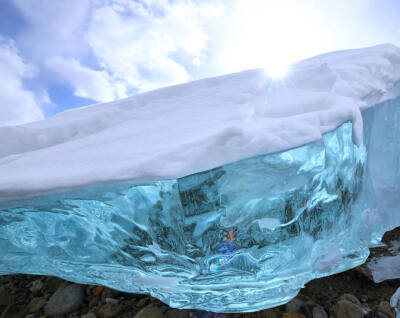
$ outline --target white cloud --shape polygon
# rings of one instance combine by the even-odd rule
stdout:
[[[9,125],[15,125],[38,120],[43,119],[43,114],[37,102],[34,93],[24,88],[23,79],[33,77],[36,73],[36,69],[32,66],[24,62],[15,46],[14,41],[0,37],[0,122],[0,126]]]
[[[13,0],[31,26],[16,39],[24,50],[24,55],[39,66],[44,66],[55,73],[75,89],[74,95],[101,101],[106,101],[122,97],[133,93],[189,81],[202,66],[207,48],[207,44],[210,36],[208,26],[223,13],[222,0],[187,1],[149,0],[134,1],[128,0],[76,0],[64,1],[38,0],[33,3],[25,0]]]
[[[87,98],[100,102],[106,102],[121,98],[126,96],[124,85],[113,80],[106,71],[98,70],[94,70],[81,65],[80,62],[75,59],[68,59],[59,57],[55,57],[45,61],[46,67],[52,71],[58,74],[61,78],[67,82],[75,89],[74,94],[76,96]]]
[[[138,2],[119,0],[113,0],[95,8],[90,20],[86,38],[94,53],[103,67],[112,73],[114,77],[126,82],[127,88],[135,88],[141,91],[184,82],[190,79],[190,75],[185,66],[195,67],[199,65],[206,49],[208,37],[203,28],[209,20],[218,16],[221,12],[221,6],[205,1],[200,4],[193,2],[183,1],[169,2],[165,0],[149,0]]]
[[[283,69],[290,63],[306,57],[332,50],[371,45],[381,42],[395,42],[393,35],[398,27],[397,18],[386,18],[388,11],[379,19],[390,20],[391,29],[383,30],[376,15],[376,0],[342,0],[323,2],[316,0],[149,0],[70,0],[66,1],[38,0],[33,1],[13,0],[24,16],[29,27],[17,36],[16,41],[24,57],[39,67],[45,66],[41,74],[42,88],[55,79],[45,71],[50,70],[75,89],[74,95],[101,101],[108,101],[135,93],[203,77],[220,75],[250,68],[261,67],[271,71]]]
[[[85,23],[89,13],[91,0],[69,0],[65,1],[43,0],[28,1],[24,0],[13,0],[16,7],[20,9],[29,26],[25,31],[16,38],[17,42],[20,49],[24,51],[24,56],[26,56],[36,63],[47,57],[62,55],[66,55],[81,59],[90,49],[83,39],[85,28]]]
[[[254,68],[263,68],[272,73],[278,73],[292,63],[300,59],[322,52],[330,48],[330,33],[320,28],[321,18],[319,10],[308,1],[300,0],[295,2],[290,0],[250,0],[242,1],[232,1],[224,23],[215,33],[217,38],[210,58],[223,73],[234,72]]]

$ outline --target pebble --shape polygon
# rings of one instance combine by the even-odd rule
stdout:
[[[282,314],[281,313],[278,309],[274,308],[270,309],[267,309],[260,312],[259,311],[259,316],[256,317],[265,318],[282,318]]]
[[[29,288],[32,293],[36,293],[40,291],[43,287],[44,284],[43,284],[42,280],[38,279],[39,280],[36,280],[31,283],[31,287]]]
[[[169,308],[165,304],[160,306],[159,307],[164,314],[168,311]]]
[[[53,294],[65,281],[57,277],[51,277],[53,276],[49,277],[44,281],[44,284],[43,289],[50,293],[51,294]]]
[[[150,300],[146,297],[143,297],[145,298],[141,298],[136,304],[136,307],[141,308],[145,306],[148,302]]]
[[[359,305],[352,302],[346,299],[342,299],[338,301],[334,307],[334,310],[336,314],[336,318],[363,318],[364,316],[364,310]]]
[[[0,286],[0,306],[7,306],[12,303],[12,298],[10,294],[4,286]]]
[[[164,318],[164,316],[160,308],[152,306],[147,306],[140,310],[134,317],[135,318]]]
[[[45,305],[47,301],[46,300],[45,298],[40,297],[36,297],[32,299],[28,305],[28,309],[30,313],[36,313],[40,311]]]
[[[370,269],[364,264],[363,265],[356,267],[355,270],[356,271],[362,275],[370,281],[373,281],[373,276]]]
[[[123,309],[121,305],[117,304],[106,304],[102,306],[101,306],[97,313],[98,313],[100,317],[107,318],[111,318],[116,317],[121,313],[122,309]]]
[[[105,287],[103,286],[95,286],[92,290],[92,294],[96,296],[100,295],[103,291]]]
[[[283,318],[306,318],[303,314],[297,313],[284,313],[283,316]]]
[[[396,316],[394,309],[391,307],[388,301],[382,301],[378,306],[378,311],[383,313],[387,315],[387,316],[391,318],[395,318]]]
[[[120,296],[120,291],[115,290],[110,288],[104,288],[104,289],[101,294],[102,301],[105,302],[105,299],[108,298],[118,298],[119,294]]]
[[[167,311],[166,316],[168,318],[189,318],[189,311],[187,310],[172,309],[172,310]]]
[[[97,316],[93,313],[90,313],[82,315],[81,314],[80,318],[97,318]]]
[[[357,297],[351,294],[345,293],[347,294],[343,294],[340,298],[340,300],[346,300],[351,302],[357,305],[361,306],[361,302],[357,299]]]
[[[100,300],[100,297],[98,296],[94,296],[94,297],[90,299],[89,304],[88,303],[89,308],[91,308],[98,305]]]
[[[303,307],[304,302],[300,299],[297,297],[293,299],[290,302],[285,305],[285,311],[289,313],[296,313],[300,312],[302,305]]]
[[[92,292],[93,286],[89,285],[85,287],[85,295],[87,296],[91,296],[92,294]]]
[[[315,318],[328,318],[328,316],[323,307],[319,305],[314,307],[313,306],[312,313],[312,317]]]
[[[124,293],[102,286],[83,286],[64,281],[55,277],[43,277],[31,276],[26,279],[14,278],[0,282],[0,317],[2,312],[6,312],[5,317],[14,317],[18,312],[18,317],[33,318],[117,318],[126,315],[131,318],[163,318],[190,318],[194,311],[174,309],[149,296]],[[328,318],[363,318],[372,317],[372,307],[376,318],[395,318],[396,316],[388,301],[380,301],[388,298],[386,290],[380,290],[376,292],[371,288],[358,288],[353,289],[357,296],[350,294],[336,295],[340,288],[331,294],[322,294],[321,298],[314,290],[313,297],[321,306],[310,300],[308,294],[298,296],[289,303],[278,308],[265,310],[253,314],[235,315],[217,314],[205,312],[201,316],[196,314],[191,318],[219,317],[230,317],[275,318]],[[70,309],[66,314],[48,312],[50,304],[57,293],[63,292],[74,285],[81,288],[85,302],[81,302],[77,309]],[[60,303],[62,308],[66,302],[64,298]],[[356,278],[362,279],[360,275],[354,274]],[[329,308],[329,316],[324,308]],[[328,300],[324,299],[327,296],[333,297]],[[283,315],[284,307],[287,311]],[[337,300],[336,304],[331,301]]]
[[[110,298],[105,298],[105,303],[108,304],[115,305],[119,303],[119,300],[118,299]]]
[[[89,313],[95,313],[101,308],[99,306],[95,306],[91,308],[90,309],[88,312]]]
[[[309,300],[310,301],[306,301],[301,308],[301,309],[300,313],[304,314],[307,318],[311,318],[313,317],[312,308],[313,308],[318,305],[313,301]]]
[[[81,286],[75,284],[71,284],[64,288],[58,290],[53,294],[45,307],[45,313],[50,316],[66,314],[78,309],[83,302],[84,298],[84,292]]]
[[[382,311],[378,311],[377,310],[376,315],[375,317],[380,318],[389,318],[391,317],[386,314],[381,312]]]
[[[228,318],[227,314],[210,312],[206,311],[196,310],[196,312],[195,310],[191,316],[191,318]],[[236,316],[235,318],[237,318]]]

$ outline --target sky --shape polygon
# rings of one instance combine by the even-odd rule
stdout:
[[[21,124],[46,118],[68,109],[99,103],[112,101],[146,91],[202,78],[215,76],[255,68],[263,68],[271,76],[282,76],[290,64],[302,59],[330,51],[364,47],[390,42],[400,47],[400,0],[56,0],[0,0],[0,126]]]

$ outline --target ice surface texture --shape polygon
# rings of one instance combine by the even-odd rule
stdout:
[[[22,126],[0,128],[0,274],[19,273],[55,275],[75,282],[106,285],[120,290],[151,294],[174,307],[203,309],[219,312],[253,311],[282,304],[290,300],[308,280],[348,269],[363,263],[368,255],[368,246],[378,244],[384,232],[400,224],[399,166],[400,128],[400,50],[390,44],[366,49],[331,53],[295,64],[285,81],[271,81],[259,69],[163,89],[115,102],[64,113],[44,121]]]
[[[370,228],[373,236],[379,236],[384,233],[381,229],[390,230],[400,225],[400,103],[398,98],[397,100],[385,103],[379,107],[366,111],[364,115],[369,124],[366,134],[366,139],[369,140],[368,151],[368,174],[366,183],[369,188],[364,192],[368,194],[366,209],[362,215],[366,223]],[[396,256],[388,256],[377,259],[373,259],[368,265],[372,272],[375,282],[380,282],[387,279],[391,279],[400,278],[400,255],[398,246],[399,242],[393,242],[391,252]]]
[[[291,150],[246,159],[182,178],[144,183],[126,183],[80,189],[75,191],[4,202],[0,206],[0,270],[1,274],[24,273],[55,275],[80,283],[101,284],[129,292],[149,293],[174,307],[202,309],[219,312],[253,311],[282,304],[294,297],[305,283],[312,279],[346,270],[364,262],[369,253],[368,246],[377,242],[382,234],[392,226],[399,204],[399,163],[398,158],[400,98],[371,108],[364,112],[365,143],[358,148],[352,141],[352,123],[345,123],[319,140]]]

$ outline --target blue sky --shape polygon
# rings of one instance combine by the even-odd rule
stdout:
[[[70,108],[111,101],[156,88],[185,82],[196,79],[260,67],[272,74],[279,74],[295,61],[329,51],[368,46],[389,42],[400,46],[400,0],[169,0],[56,0],[2,0],[0,6],[0,125],[13,125],[41,119]]]

